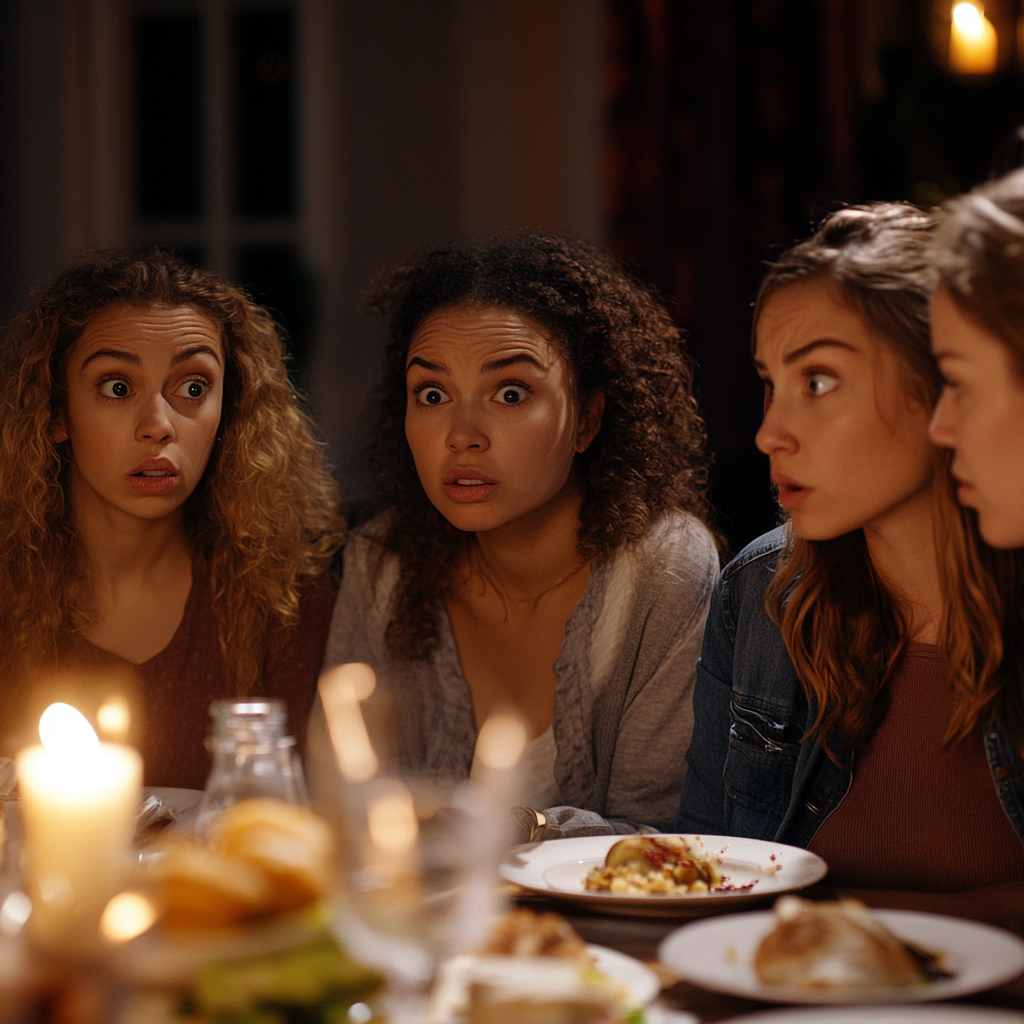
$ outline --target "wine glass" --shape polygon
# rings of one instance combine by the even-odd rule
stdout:
[[[481,729],[474,768],[469,779],[441,778],[400,770],[395,752],[397,735],[386,712],[388,698],[378,694],[366,716],[361,703],[373,694],[375,679],[368,665],[343,665],[324,674],[319,687],[341,780],[340,795],[341,852],[344,896],[338,915],[339,934],[356,956],[385,973],[389,982],[389,1020],[396,1024],[422,1021],[427,994],[441,960],[480,944],[499,906],[497,869],[510,840],[518,761],[527,737],[519,718],[504,714],[492,716]]]

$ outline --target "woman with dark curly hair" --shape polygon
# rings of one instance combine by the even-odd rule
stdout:
[[[328,650],[328,663],[367,661],[399,706],[406,767],[451,776],[470,774],[478,727],[498,706],[516,708],[534,738],[527,749],[527,802],[547,811],[548,834],[568,835],[670,826],[682,778],[679,755],[690,735],[693,674],[718,556],[705,520],[703,428],[691,390],[692,373],[678,329],[649,291],[626,275],[609,255],[585,243],[525,232],[481,246],[438,249],[381,277],[369,305],[391,328],[373,457],[380,514],[351,538]]]
[[[97,252],[54,278],[6,328],[0,351],[0,715],[5,748],[14,748],[34,731],[40,705],[63,693],[64,683],[44,684],[90,668],[95,679],[135,676],[133,730],[144,754],[146,783],[201,788],[210,765],[204,745],[211,699],[247,694],[283,697],[301,739],[311,705],[337,583],[329,567],[343,536],[335,486],[324,468],[312,423],[289,382],[279,334],[270,315],[212,272],[193,269],[170,255],[153,250],[140,253]],[[75,702],[92,713],[107,694],[100,690],[74,693]]]
[[[930,353],[929,306],[934,278],[927,258],[937,219],[907,203],[881,203],[837,211],[769,268],[754,308],[754,363],[765,384],[764,418],[757,437],[789,522],[754,541],[725,568],[712,601],[694,696],[696,722],[677,828],[784,842],[814,850],[829,864],[829,883],[858,890],[874,904],[996,915],[1024,897],[1024,804],[1021,787],[1012,782],[1024,733],[1014,673],[1014,639],[1003,620],[1020,578],[1011,559],[982,545],[975,520],[957,505],[948,471],[949,455],[928,444],[928,425],[942,382]]]

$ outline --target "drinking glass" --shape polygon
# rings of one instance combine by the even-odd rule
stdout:
[[[367,666],[346,665],[330,671],[321,680],[320,689],[341,779],[340,795],[341,857],[344,893],[338,919],[339,935],[355,956],[382,971],[389,980],[388,1016],[392,1024],[422,1022],[426,997],[440,962],[481,943],[499,907],[497,870],[511,836],[511,807],[515,800],[516,766],[527,736],[521,722],[512,716],[494,716],[483,726],[470,779],[440,778],[401,770],[396,754],[397,738],[384,695],[375,696],[371,714],[364,715],[361,704],[374,690],[373,674]]]

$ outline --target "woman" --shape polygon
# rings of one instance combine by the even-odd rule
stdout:
[[[961,502],[977,511],[980,531],[987,542],[998,548],[1024,548],[1024,258],[1024,170],[954,200],[935,244],[934,259],[940,278],[932,303],[933,349],[945,384],[932,421],[931,435],[934,442],[954,449],[952,468]]]
[[[165,253],[95,253],[51,281],[8,326],[2,340],[0,444],[0,676],[4,681],[0,719],[8,748],[32,738],[41,704],[69,692],[67,678],[137,679],[130,699],[149,784],[202,788],[210,764],[204,745],[211,699],[239,694],[279,696],[288,702],[292,727],[304,734],[336,588],[329,564],[342,539],[335,486],[325,471],[314,429],[288,379],[279,335],[270,316],[212,272],[195,270]],[[71,699],[91,711],[108,695],[100,688],[78,686]]]
[[[478,727],[496,707],[514,707],[528,725],[526,803],[547,810],[548,834],[574,835],[671,825],[682,776],[677,752],[690,738],[693,673],[718,557],[705,524],[703,436],[679,331],[646,289],[627,277],[608,255],[584,243],[538,234],[518,234],[483,247],[439,249],[382,277],[370,304],[391,328],[374,455],[380,515],[354,535],[345,553],[345,573],[328,643],[328,663],[367,661],[401,707],[401,747],[407,768],[458,777],[470,773]]]
[[[695,728],[677,828],[781,841],[815,850],[830,866],[829,882],[858,890],[975,891],[1024,894],[1024,800],[1005,781],[1015,762],[1004,670],[1001,601],[1014,582],[996,557],[983,552],[971,521],[956,505],[943,459],[928,443],[927,426],[941,383],[929,354],[928,305],[932,281],[926,259],[934,219],[903,203],[840,210],[770,268],[755,306],[754,362],[766,385],[765,413],[756,444],[767,456],[788,524],[750,544],[723,572],[712,603],[695,694]]]

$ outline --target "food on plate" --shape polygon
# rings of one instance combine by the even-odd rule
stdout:
[[[329,826],[305,807],[270,799],[251,799],[236,804],[226,810],[216,822],[214,840],[216,847],[229,855],[237,857],[262,869],[270,880],[272,909],[278,911],[297,909],[322,897],[329,887],[333,863],[333,839]]]
[[[269,799],[242,800],[225,811],[217,821],[209,844],[183,840],[168,847],[164,855],[154,861],[152,872],[162,893],[165,926],[177,928],[223,927],[311,905],[328,893],[333,865],[333,844],[329,826],[306,808]]]
[[[526,908],[519,908],[504,915],[494,927],[487,941],[478,951],[479,956],[547,957],[572,960],[582,965],[592,965],[593,960],[584,943],[565,919],[558,914],[550,912],[536,913]]]
[[[582,976],[572,962],[557,958],[513,957],[493,957],[477,959],[470,984],[468,1018],[469,1024],[595,1024],[619,1020],[608,986]]]
[[[473,955],[457,956],[443,965],[431,1002],[428,1024],[505,1024],[590,1024],[594,1022],[631,1020],[637,1011],[629,987],[609,977],[596,966],[593,956],[571,926],[557,914],[515,909],[498,920],[485,944]]]
[[[376,973],[358,964],[330,937],[322,936],[300,946],[281,952],[206,965],[196,981],[191,1000],[189,1020],[228,1022],[232,1024],[269,1024],[280,1021],[301,1021],[305,1024],[333,1024],[354,1019],[348,1012],[352,1004],[362,1001],[380,988],[384,980]]]
[[[757,976],[764,984],[804,988],[875,988],[905,986],[949,976],[942,966],[941,957],[904,942],[882,925],[861,901],[849,899],[832,902],[813,902],[793,896],[784,896],[775,903],[776,927],[764,937],[755,955],[754,965]]]
[[[584,882],[584,888],[590,891],[605,891],[618,894],[641,893],[673,894],[707,892],[723,883],[718,861],[695,854],[687,840],[678,836],[628,836],[614,844],[608,852],[604,866],[592,868]]]

